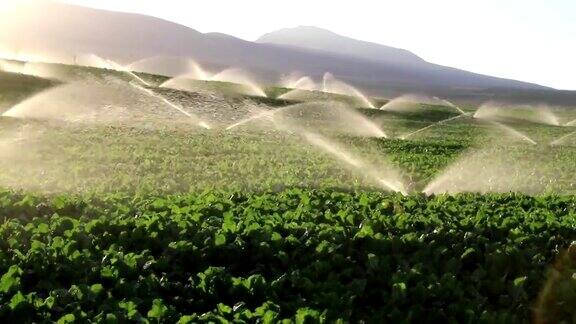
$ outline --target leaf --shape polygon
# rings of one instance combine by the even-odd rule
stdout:
[[[358,202],[360,206],[365,207],[369,206],[370,202],[370,200],[368,196],[363,194],[361,194]]]
[[[63,316],[56,322],[59,324],[61,324],[74,323],[76,319],[74,314],[67,314]]]
[[[119,307],[129,312],[133,310],[137,310],[137,304],[132,301],[128,301],[126,302],[121,302],[119,303]]]
[[[406,292],[407,288],[405,283],[403,282],[399,282],[401,283],[397,283],[393,284],[392,289],[392,297],[396,300],[403,300],[406,296]]]
[[[262,318],[262,323],[268,324],[272,323],[276,323],[278,318],[278,313],[271,310],[267,310],[261,318]]]
[[[117,316],[111,313],[107,313],[109,314],[106,314],[106,323],[110,324],[117,323],[118,323]]]
[[[463,260],[468,259],[475,255],[476,251],[473,247],[466,249],[464,253],[461,255],[461,259]]]
[[[266,282],[265,278],[261,275],[259,274],[255,274],[257,275],[252,275],[245,280],[244,279],[244,284],[248,290],[252,293],[254,293],[259,290],[264,289],[265,285],[266,287]]]
[[[9,305],[10,309],[14,310],[26,303],[26,298],[20,291],[14,295],[11,299]]]
[[[379,257],[372,253],[369,253],[368,256],[368,268],[372,270],[376,270],[378,268],[379,264]]]
[[[281,234],[277,232],[273,232],[271,236],[271,240],[275,242],[281,241],[282,239],[282,238]]]
[[[36,232],[40,234],[46,234],[50,232],[50,228],[47,224],[43,223],[42,223],[38,225],[36,229]]]
[[[162,299],[153,299],[153,304],[151,308],[147,313],[148,317],[152,318],[161,319],[163,318],[168,309],[163,303]]]
[[[297,311],[295,320],[296,324],[304,324],[309,322],[312,323],[320,322],[320,314],[318,311],[308,308],[301,308],[297,310]]]
[[[367,222],[363,222],[361,225],[360,229],[356,235],[356,237],[361,238],[370,237],[374,235],[374,232],[372,226]]]
[[[221,233],[217,233],[215,236],[215,246],[221,246],[225,244],[226,244],[226,237],[225,235]]]
[[[156,200],[152,202],[152,207],[157,210],[165,209],[168,204],[168,202],[164,199],[156,199]]]
[[[280,306],[277,305],[271,302],[265,302],[264,304],[257,308],[256,309],[254,314],[263,317],[268,313],[271,312],[274,314],[278,314],[280,311]]]
[[[195,316],[186,315],[181,317],[177,323],[178,324],[183,324],[196,323],[198,320],[199,319]]]
[[[101,269],[100,273],[103,278],[116,279],[118,278],[119,274],[119,272],[117,268],[110,266],[105,266]]]
[[[329,251],[332,244],[329,242],[325,240],[321,241],[316,248],[316,252],[319,253],[325,253]]]
[[[519,287],[523,286],[527,278],[526,276],[522,276],[524,277],[519,277],[515,279],[514,278],[513,284],[515,287]]]
[[[224,217],[222,225],[222,230],[225,231],[229,232],[234,233],[237,231],[237,225],[233,217],[233,216],[232,212],[228,211],[229,212],[224,213]]]
[[[47,309],[52,309],[55,303],[55,298],[52,296],[50,296],[45,299],[44,304],[45,305],[49,308]]]
[[[137,255],[133,253],[130,253],[125,255],[123,260],[126,266],[131,270],[136,270],[136,269],[138,262],[138,257]]]
[[[219,303],[217,306],[217,308],[220,314],[224,314],[225,315],[230,314],[232,313],[232,309],[231,307],[226,305],[222,303]]]
[[[103,285],[98,283],[99,284],[93,284],[90,288],[91,292],[96,295],[100,295],[103,291],[104,290]]]
[[[4,275],[0,279],[0,292],[7,293],[12,290],[18,289],[20,282],[20,275],[24,272],[22,272],[21,268],[16,265],[12,265]]]

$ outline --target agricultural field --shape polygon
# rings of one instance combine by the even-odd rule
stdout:
[[[576,119],[576,111],[557,108],[532,115],[510,109],[503,114],[491,107],[453,106],[438,100],[387,109],[388,99],[373,99],[375,108],[367,108],[348,96],[315,93],[313,102],[279,98],[292,90],[273,86],[263,90],[269,97],[230,93],[237,86],[226,82],[194,82],[194,90],[159,87],[168,78],[138,73],[145,85],[130,86],[133,77],[122,72],[91,69],[92,83],[73,81],[69,84],[0,71],[0,132],[0,319],[22,322],[132,322],[227,323],[417,322],[420,318],[449,323],[572,322],[575,316],[576,290],[576,186],[576,137],[570,121]],[[89,100],[106,102],[96,109]],[[80,114],[78,106],[94,108]]]

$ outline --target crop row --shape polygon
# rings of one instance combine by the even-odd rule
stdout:
[[[217,192],[162,197],[134,197],[119,195],[84,197],[62,196],[48,199],[5,192],[0,195],[0,318],[24,321],[58,320],[64,323],[79,320],[194,322],[199,321],[272,322],[283,320],[301,323],[332,321],[374,321],[409,322],[424,318],[435,322],[528,321],[534,313],[550,322],[573,317],[573,309],[561,305],[576,298],[573,279],[574,267],[568,261],[551,268],[555,260],[570,260],[576,252],[563,259],[559,257],[576,237],[576,198],[530,197],[519,195],[466,195],[432,197],[292,189],[274,193],[233,193]]]

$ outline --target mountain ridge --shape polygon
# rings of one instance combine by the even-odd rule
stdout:
[[[29,7],[13,17],[0,17],[3,26],[0,30],[0,43],[13,45],[13,51],[20,52],[56,53],[62,51],[71,56],[90,53],[99,55],[127,64],[131,62],[157,56],[192,58],[202,64],[210,66],[243,68],[258,76],[259,81],[269,83],[278,81],[281,76],[296,71],[318,79],[326,72],[331,72],[337,77],[368,91],[377,96],[383,88],[401,86],[407,89],[474,89],[478,90],[494,88],[527,89],[550,89],[536,84],[482,75],[428,63],[409,51],[372,43],[368,47],[408,56],[407,62],[374,59],[330,51],[330,47],[319,49],[247,41],[221,33],[201,33],[194,29],[159,18],[138,14],[114,12],[58,3],[51,3],[36,7]],[[329,36],[352,41],[353,48],[366,43],[329,32]]]
[[[424,60],[410,51],[403,49],[371,42],[363,41],[341,35],[326,29],[313,26],[300,26],[292,28],[284,28],[264,34],[256,40],[256,43],[261,43],[281,45],[289,45],[317,50],[333,52],[379,62],[379,54],[383,58],[382,62],[401,63],[424,63]]]

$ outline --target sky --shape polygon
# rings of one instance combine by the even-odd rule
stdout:
[[[70,3],[105,9],[146,14],[183,24],[202,32],[221,32],[252,41],[264,34],[278,29],[303,25],[325,28],[342,35],[409,50],[428,61],[479,73],[531,82],[567,90],[576,90],[576,4],[576,0],[361,0],[293,0],[287,1],[249,0],[60,0]]]

